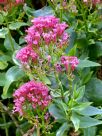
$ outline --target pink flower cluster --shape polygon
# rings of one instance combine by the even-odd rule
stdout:
[[[88,0],[83,0],[83,2],[88,3],[92,2],[93,5],[95,5],[101,2],[101,0],[90,0],[92,1]]]
[[[14,97],[14,112],[19,112],[20,116],[21,116],[25,113],[26,109],[26,105],[29,106],[31,105],[33,109],[40,108],[42,110],[49,105],[50,101],[51,101],[51,97],[48,93],[49,89],[48,91],[47,85],[46,87],[43,83],[40,82],[30,81],[28,82],[23,85],[18,89],[17,89],[13,95]]]
[[[34,18],[32,21],[33,25],[26,30],[27,34],[27,36],[25,38],[26,42],[31,45],[38,45],[40,46],[43,40],[45,44],[48,45],[51,43],[56,44],[56,45],[61,47],[62,46],[67,44],[69,36],[68,35],[65,31],[65,29],[69,26],[65,23],[60,23],[59,19],[53,16],[44,16],[46,17],[42,17]]]
[[[7,0],[0,0],[0,4],[8,3],[7,2]]]
[[[61,64],[57,63],[55,66],[57,71],[60,72],[62,71],[62,64],[66,70],[67,72],[69,67],[70,67],[73,72],[79,63],[79,61],[77,57],[73,56],[62,56],[61,59]]]
[[[19,4],[24,2],[24,0],[16,0],[16,3]]]
[[[69,57],[71,56],[62,56],[61,58],[61,62],[65,67],[67,71],[68,69],[69,64],[70,66],[72,71],[74,71],[74,70],[77,66],[79,63],[79,59],[78,61],[77,57],[73,56]]]
[[[33,48],[37,47],[37,50],[39,50],[38,46],[39,47],[46,44],[46,45],[53,44],[58,46],[56,47],[62,47],[63,45],[67,45],[68,40],[69,36],[68,35],[65,31],[66,28],[68,27],[66,23],[60,23],[59,19],[53,16],[44,16],[46,17],[42,17],[34,18],[32,21],[33,25],[26,30],[27,34],[25,38],[26,42],[27,42],[27,46],[23,48],[19,51],[18,52],[16,56],[17,59],[23,64],[25,64],[29,62],[29,58],[30,59],[34,61],[37,60],[38,56],[36,52],[34,52]]]
[[[37,53],[34,52],[32,48],[33,47],[27,46],[25,47],[24,47],[20,50],[17,52],[16,57],[19,61],[20,60],[21,63],[24,64],[28,63],[30,59],[34,62],[36,61],[38,57]]]

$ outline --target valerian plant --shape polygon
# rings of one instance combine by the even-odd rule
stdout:
[[[102,124],[102,121],[97,118],[97,115],[102,114],[102,110],[91,105],[93,103],[88,101],[88,100],[84,98],[85,90],[85,85],[92,76],[92,72],[89,71],[89,77],[85,80],[85,74],[83,81],[81,81],[82,72],[84,68],[96,66],[101,66],[94,62],[90,61],[86,59],[84,60],[80,60],[75,56],[76,48],[73,49],[66,53],[66,49],[70,41],[70,35],[65,31],[69,26],[64,22],[62,22],[57,18],[53,16],[45,16],[32,19],[32,25],[26,31],[27,35],[25,37],[26,45],[16,52],[15,59],[16,59],[15,63],[25,72],[30,81],[21,85],[13,94],[14,100],[14,104],[13,113],[19,113],[19,116],[27,119],[34,127],[33,133],[37,136],[45,136],[49,135],[58,136],[65,136],[69,135],[71,130],[74,134],[78,134],[84,133],[83,129],[87,128],[98,125],[98,124]],[[57,128],[53,130],[57,123],[58,123]],[[79,75],[76,74],[79,73]]]
[[[95,69],[88,68],[91,67],[100,66],[99,64],[88,60],[88,58],[93,60],[92,56],[99,57],[102,55],[101,48],[101,28],[101,10],[100,1],[89,1],[69,0],[65,1],[61,0],[47,0],[52,7],[45,7],[39,10],[35,11],[27,6],[22,0],[17,0],[14,2],[11,0],[9,2],[6,6],[4,3],[4,10],[0,12],[0,44],[1,42],[0,50],[1,48],[0,57],[0,69],[3,70],[0,74],[0,86],[4,86],[3,88],[2,99],[5,99],[9,101],[7,98],[11,98],[13,92],[14,102],[14,106],[12,114],[7,107],[0,103],[0,111],[2,111],[2,115],[4,123],[0,125],[5,130],[6,136],[8,135],[8,127],[12,125],[12,122],[6,122],[5,115],[4,111],[8,112],[9,115],[17,127],[16,132],[16,136],[20,135],[19,132],[23,135],[26,130],[32,127],[32,129],[28,131],[26,135],[43,135],[52,136],[83,135],[87,136],[92,134],[95,135],[96,127],[91,127],[101,124],[101,118],[102,110],[92,106],[97,105],[101,105],[102,100],[101,95],[101,90],[102,82],[96,78],[92,78]],[[28,122],[22,121],[19,126],[14,116],[17,111],[19,114],[19,120],[24,118],[28,120]],[[56,15],[59,19],[53,16],[44,16],[49,14]],[[30,22],[29,21],[32,17],[32,16],[37,17]],[[27,29],[27,26],[31,24],[32,21],[32,26]],[[24,28],[26,31],[25,41],[23,38],[25,34]],[[16,64],[18,66],[9,67]],[[4,70],[8,70],[5,75]],[[39,17],[39,15],[44,17]],[[65,21],[66,23],[62,22]],[[3,3],[2,6],[3,9]],[[29,22],[25,23],[27,21]]]

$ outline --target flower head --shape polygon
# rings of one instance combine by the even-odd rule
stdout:
[[[0,4],[4,4],[7,3],[7,0],[0,0]]]
[[[84,3],[93,3],[91,4],[95,5],[101,2],[101,0],[90,0],[92,1],[88,0],[83,0]]]
[[[36,61],[38,57],[38,56],[33,50],[30,46],[27,46],[23,48],[17,52],[16,58],[19,60],[21,60],[19,61],[23,64],[29,63],[28,62],[31,58],[32,61]]]
[[[61,64],[57,63],[56,62],[55,67],[56,71],[58,72],[62,72],[62,69]]]
[[[27,34],[27,36],[25,38],[26,42],[31,45],[38,45],[40,46],[43,41],[46,45],[48,45],[52,43],[58,45],[66,45],[68,41],[69,37],[67,33],[66,34],[65,29],[69,26],[65,23],[60,23],[59,19],[53,16],[46,16],[42,17],[34,18],[32,21],[33,25],[26,30]]]
[[[35,110],[37,109],[35,108],[40,108],[42,110],[48,106],[51,100],[51,96],[48,94],[49,90],[48,91],[47,85],[46,87],[43,83],[34,81],[30,81],[28,82],[23,85],[18,89],[17,89],[13,95],[14,99],[14,112],[20,112],[18,113],[22,116],[27,109],[26,110],[26,105],[30,106]]]
[[[70,66],[72,71],[74,71],[74,70],[77,66],[79,63],[79,61],[77,57],[73,56],[62,56],[61,59],[61,64],[64,65],[64,66],[67,72],[68,68],[69,64]]]
[[[25,1],[23,0],[16,0],[16,3],[19,4],[23,3]]]

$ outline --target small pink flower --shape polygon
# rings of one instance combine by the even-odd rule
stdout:
[[[24,64],[28,63],[29,60],[32,59],[32,61],[36,61],[38,57],[38,56],[33,50],[30,46],[25,46],[27,47],[24,47],[20,50],[17,52],[16,58],[19,60],[20,60],[21,63]]]
[[[57,72],[61,72],[62,70],[61,64],[57,63],[55,64],[55,68]]]
[[[47,121],[50,116],[51,115],[47,112],[44,117],[46,121]]]
[[[51,60],[51,56],[49,55],[48,54],[47,59],[47,60],[49,64]]]
[[[83,0],[83,2],[88,2],[88,0]]]
[[[43,33],[43,35],[42,35],[44,39],[45,43],[49,45],[51,42],[51,37],[50,33]]]
[[[72,71],[74,71],[74,70],[77,66],[79,63],[79,61],[77,57],[73,56],[62,56],[61,59],[62,66],[63,64],[66,70],[67,72],[68,70],[69,65],[70,66]]]

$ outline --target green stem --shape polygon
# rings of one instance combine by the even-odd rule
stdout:
[[[47,133],[46,132],[45,128],[44,117],[42,117],[42,126],[43,134]]]
[[[12,37],[9,29],[8,35],[10,42],[10,44],[13,52],[15,50],[14,47],[14,46],[13,42]]]
[[[70,79],[68,79],[69,83],[69,89],[71,93],[72,91],[72,80]]]
[[[40,130],[38,125],[37,128],[37,136],[40,136]]]
[[[58,83],[61,90],[61,96],[63,100],[64,98],[64,93],[63,95],[64,91],[61,81],[60,81],[57,73],[55,73],[55,76]]]
[[[5,132],[6,136],[9,136],[8,131],[8,129],[5,125]],[[6,125],[6,120],[5,115],[6,114],[2,113],[3,120]]]
[[[60,3],[60,20],[62,23],[63,19],[63,0],[61,0]]]
[[[55,5],[49,0],[48,1],[49,5],[55,10]]]

